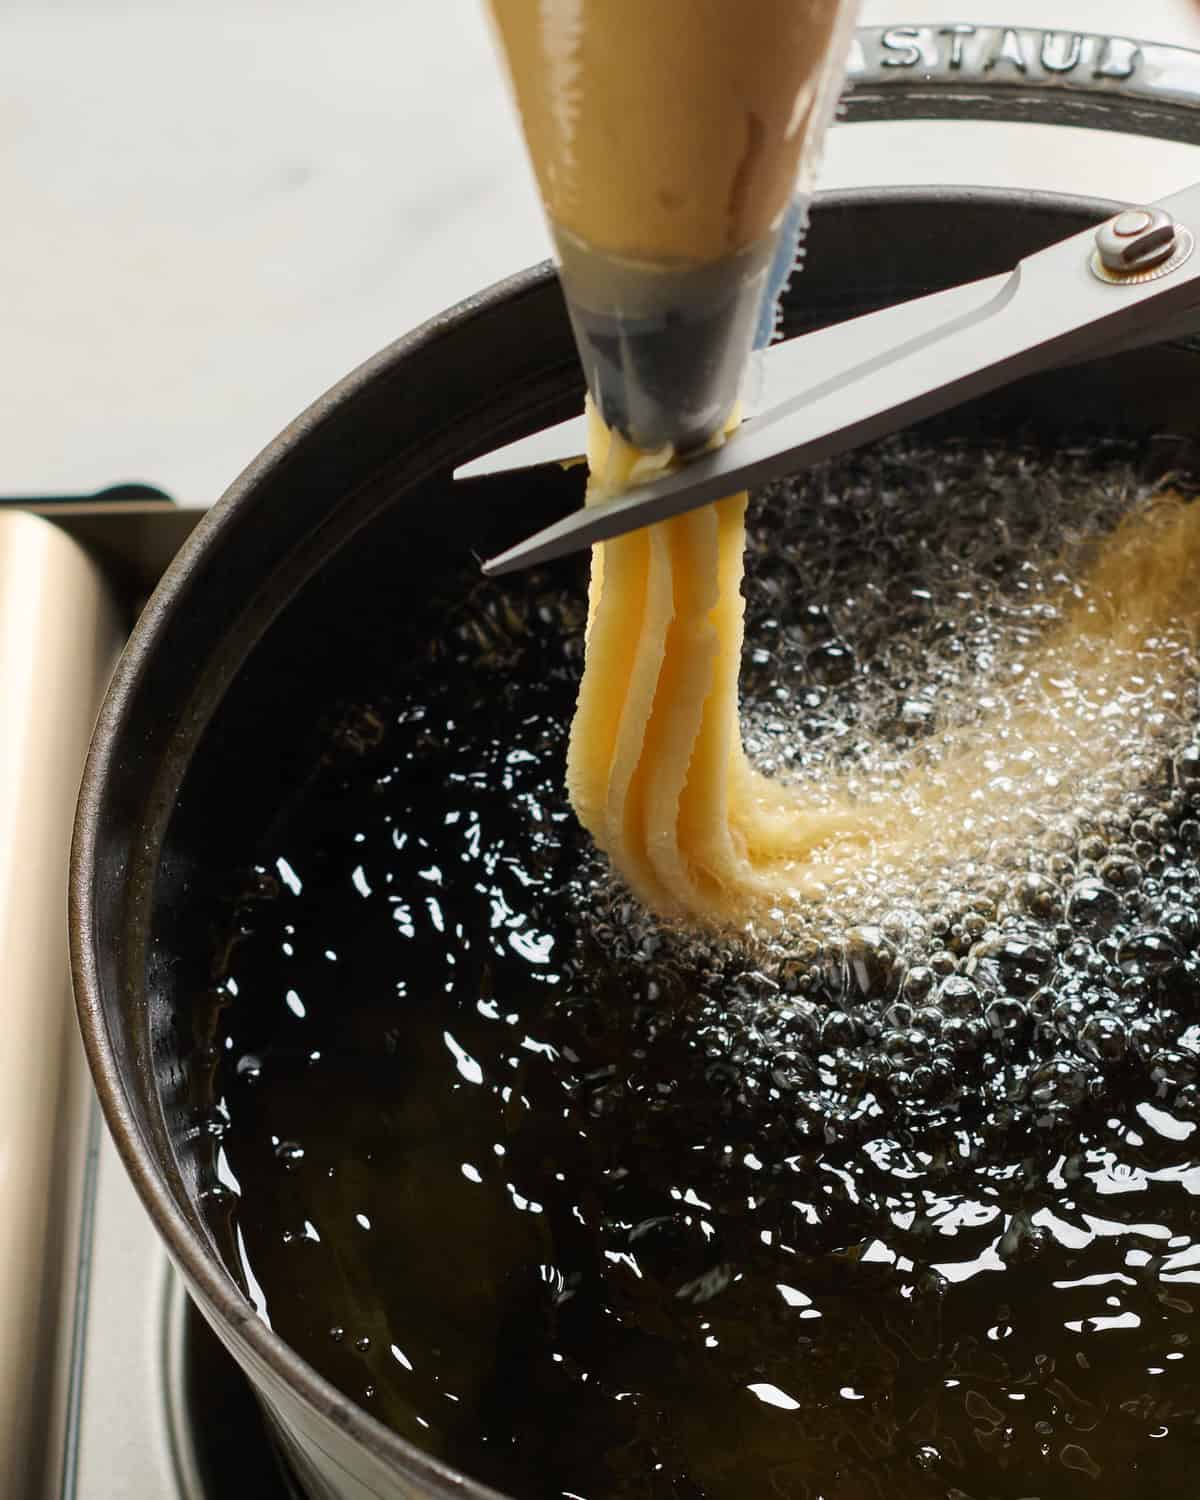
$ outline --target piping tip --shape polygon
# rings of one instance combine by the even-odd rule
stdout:
[[[604,422],[641,449],[658,449],[670,443],[681,453],[703,446],[724,424],[736,401],[754,340],[774,247],[774,236],[735,255],[696,266],[680,267],[635,261],[596,252],[559,231],[560,276],[587,385]]]

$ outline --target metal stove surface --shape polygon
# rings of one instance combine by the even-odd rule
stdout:
[[[213,1500],[244,1496],[259,1500],[297,1500],[298,1493],[284,1472],[247,1382],[194,1308],[158,1240],[93,1105],[89,1121],[66,1413],[62,1428],[61,1496],[66,1500]]]

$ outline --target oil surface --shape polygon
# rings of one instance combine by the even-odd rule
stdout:
[[[211,1112],[232,1260],[262,1315],[323,1374],[418,1445],[521,1498],[782,1497],[797,1500],[1014,1500],[1191,1495],[1200,1447],[1200,1363],[1191,1343],[1200,1270],[1200,1081],[1200,743],[1195,742],[1195,661],[1181,665],[1182,634],[1104,706],[1106,755],[1041,769],[1036,795],[991,788],[997,836],[962,846],[954,828],[933,829],[921,868],[861,870],[767,941],[718,943],[653,923],[610,881],[566,807],[561,772],[581,653],[584,597],[533,574],[505,595],[463,574],[463,606],[425,656],[405,663],[341,728],[291,820],[248,878],[221,963],[220,1055]],[[949,725],[956,744],[1005,707],[1014,661],[1052,622],[1072,567],[1143,491],[1119,450],[1042,456],[890,443],[764,497],[750,544],[744,693],[748,743],[759,765],[799,779],[855,774],[875,797]]]

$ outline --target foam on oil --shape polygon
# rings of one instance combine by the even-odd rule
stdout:
[[[341,1388],[422,1447],[521,1497],[795,1497],[799,1500],[1005,1500],[1186,1495],[1200,1440],[1200,1373],[1191,1344],[1200,1257],[1200,968],[1200,744],[1195,740],[1197,661],[1185,602],[1116,644],[1104,633],[1080,657],[1063,632],[1100,539],[1140,502],[1133,469],[1119,450],[1040,455],[894,442],[765,496],[750,539],[743,711],[753,758],[812,794],[882,809],[927,787],[904,839],[831,857],[824,894],[788,910],[778,931],[718,941],[657,923],[635,907],[587,848],[561,793],[562,760],[579,667],[583,595],[536,574],[506,594],[475,589],[432,661],[413,662],[337,737],[302,806],[249,877],[222,969],[221,1055],[211,1116],[230,1255],[274,1327]],[[1115,607],[1125,574],[1104,584]]]

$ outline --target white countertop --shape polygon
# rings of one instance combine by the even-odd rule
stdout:
[[[547,238],[483,18],[481,0],[190,0],[7,0],[0,34],[0,493],[88,490],[121,479],[156,480],[188,504],[208,504],[271,436],[346,371],[439,308],[549,253]],[[1134,16],[1122,0],[1083,0],[1088,27],[1200,45],[1200,0],[1145,0]],[[841,182],[877,169],[881,181],[937,180],[938,162],[922,159],[920,133],[890,126],[885,160],[850,151],[853,132],[881,127],[849,126],[829,144],[827,174]],[[992,4],[866,0],[863,23],[964,18],[1049,27],[1057,20],[1053,0],[998,0]],[[1181,186],[1191,174],[1167,146],[1152,161],[1165,187]],[[1008,170],[982,153],[980,176],[995,179]],[[1079,19],[1082,0],[1071,0],[1060,24]]]

